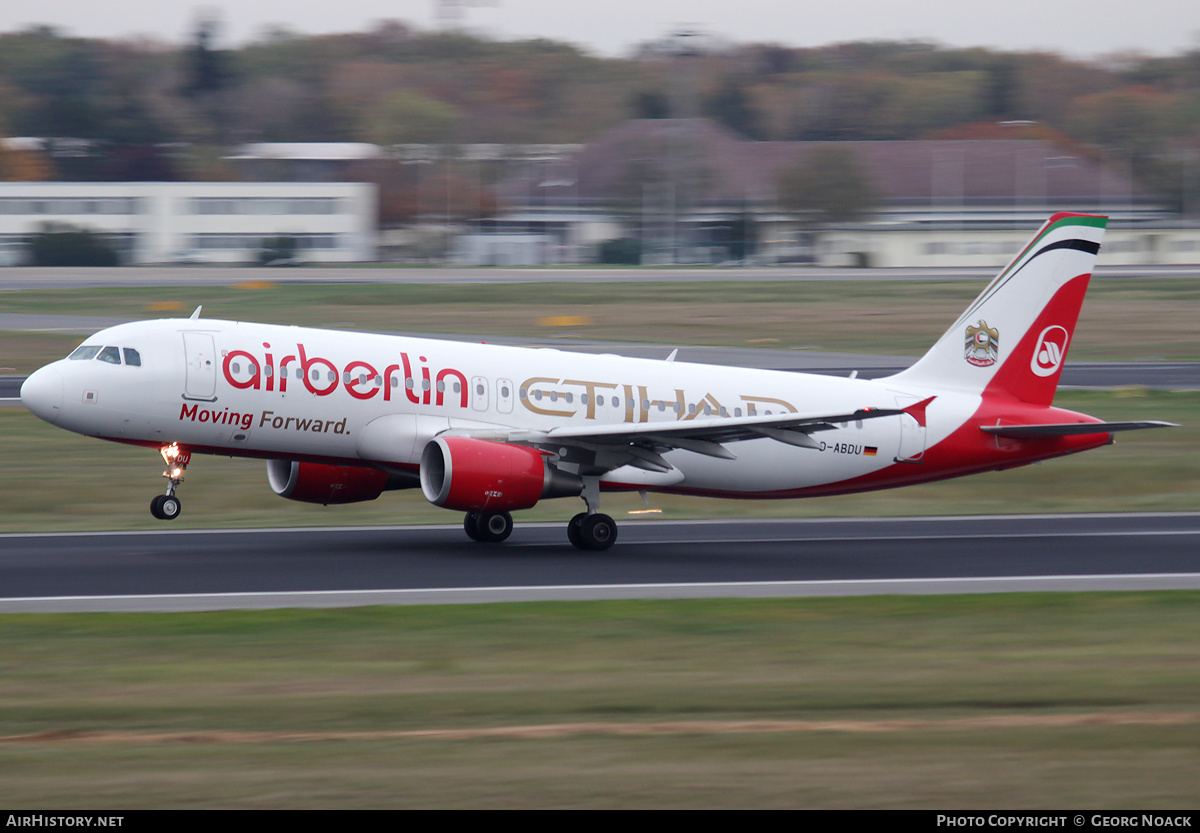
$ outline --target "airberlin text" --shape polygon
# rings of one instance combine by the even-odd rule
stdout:
[[[261,428],[317,433],[346,434],[347,417],[337,420],[326,420],[279,415],[275,411],[265,410],[258,415],[257,426]],[[249,430],[255,423],[255,414],[235,412],[226,408],[222,411],[201,408],[194,404],[190,405],[184,404],[181,408],[179,419],[199,423],[209,423],[217,425],[227,425]]]
[[[235,388],[287,392],[290,375],[300,382],[308,392],[317,396],[328,396],[342,386],[353,399],[366,400],[379,396],[384,401],[390,401],[402,377],[406,399],[413,404],[442,405],[449,383],[460,398],[459,407],[467,406],[467,380],[463,373],[451,367],[434,372],[427,364],[426,356],[419,356],[415,364],[406,352],[399,352],[399,362],[385,365],[382,371],[370,363],[362,360],[353,360],[340,369],[329,359],[309,355],[304,344],[298,342],[295,354],[285,354],[277,359],[272,352],[265,352],[261,359],[246,350],[234,350],[223,354],[222,371],[226,382]],[[263,349],[271,350],[270,342],[262,342]]]

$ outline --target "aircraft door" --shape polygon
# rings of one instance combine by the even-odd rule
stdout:
[[[909,414],[903,414],[898,417],[900,424],[899,428],[900,436],[899,451],[895,459],[896,462],[914,463],[918,464],[922,462],[924,452],[926,448],[926,427],[919,424],[915,418]],[[897,395],[896,400],[898,408],[904,408],[921,400],[915,396]]]
[[[499,379],[496,384],[497,402],[497,408],[500,413],[508,414],[512,412],[513,408],[513,386],[511,380],[505,379]]]
[[[186,365],[186,372],[184,398],[215,402],[216,364],[216,352],[213,338],[210,333],[184,332],[183,337]]]
[[[471,383],[471,399],[473,409],[477,411],[487,411],[489,402],[488,393],[488,384],[486,379],[482,377],[473,377]]]

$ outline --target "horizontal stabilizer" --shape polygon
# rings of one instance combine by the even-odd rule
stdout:
[[[931,396],[921,401],[903,408],[903,412],[914,418],[919,426],[923,428],[926,427],[926,419],[925,414],[927,406],[937,397]]]
[[[983,431],[995,435],[1013,438],[1042,438],[1066,436],[1111,433],[1121,431],[1166,427],[1180,427],[1176,424],[1160,421],[1133,421],[1129,422],[1087,423],[980,426]]]

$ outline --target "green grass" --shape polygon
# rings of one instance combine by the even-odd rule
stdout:
[[[0,699],[6,740],[0,743],[0,801],[13,807],[801,807],[1173,808],[1191,806],[1200,759],[1200,592],[736,601],[594,602],[197,614],[20,615],[0,617]],[[547,737],[520,728],[562,726]]]

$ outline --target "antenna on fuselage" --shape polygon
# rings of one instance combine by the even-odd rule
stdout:
[[[678,353],[678,347],[677,349],[672,350],[671,354],[667,357],[666,362],[673,362],[675,358]]]
[[[200,315],[202,309],[202,305],[199,305],[189,317],[189,319],[198,319]]]

